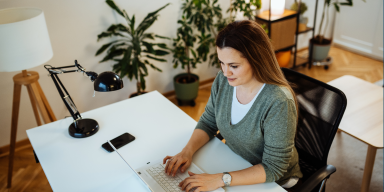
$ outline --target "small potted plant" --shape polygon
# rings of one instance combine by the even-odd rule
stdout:
[[[177,29],[177,37],[174,41],[173,57],[173,67],[177,68],[180,64],[182,69],[186,69],[186,73],[182,73],[175,76],[173,80],[174,84],[175,92],[178,105],[182,105],[183,103],[188,102],[192,106],[196,105],[195,104],[194,100],[197,96],[199,84],[199,77],[196,75],[191,73],[191,68],[196,68],[196,64],[201,62],[194,49],[193,49],[196,38],[193,34],[193,30],[189,25],[184,17],[177,22],[182,25]],[[191,52],[193,56],[191,59]]]
[[[253,20],[258,13],[259,15],[260,8],[261,10],[262,0],[247,0],[249,1],[241,0],[234,0],[231,4],[227,11],[228,12],[230,12],[231,18],[234,11],[235,15],[238,11],[243,13],[243,16],[249,19],[249,20]]]
[[[324,8],[322,13],[321,20],[318,32],[316,36],[312,39],[310,40],[310,44],[312,44],[313,50],[309,49],[310,53],[312,50],[312,60],[317,61],[321,61],[325,60],[328,56],[332,41],[332,39],[328,39],[324,36],[326,31],[329,24],[328,20],[329,6],[334,5],[336,11],[340,13],[340,6],[352,6],[353,4],[352,0],[346,0],[346,2],[340,2],[333,0],[325,0],[324,3]],[[327,22],[325,24],[324,22],[324,18],[326,17]]]
[[[210,59],[210,62],[213,66],[216,58],[214,53],[209,55],[211,48],[214,47],[216,33],[214,20],[221,21],[221,8],[217,5],[217,1],[210,2],[209,0],[198,1],[190,0],[185,0],[182,7],[182,18],[178,21],[179,27],[177,30],[177,36],[173,41],[173,67],[176,68],[180,65],[182,69],[186,69],[186,73],[177,74],[174,78],[174,84],[176,96],[179,105],[182,105],[186,103],[192,106],[195,106],[195,101],[193,100],[197,97],[199,85],[199,77],[195,74],[191,73],[191,68],[196,68],[196,64],[204,62]]]
[[[111,61],[117,62],[113,65],[113,72],[120,74],[121,79],[126,76],[131,80],[135,78],[137,82],[137,93],[132,94],[131,97],[144,93],[146,87],[145,78],[148,74],[147,65],[160,72],[163,71],[151,63],[149,59],[155,60],[161,62],[167,62],[162,56],[169,54],[166,50],[169,49],[164,43],[154,43],[155,38],[169,39],[169,38],[157,35],[153,33],[148,33],[144,32],[158,19],[158,12],[168,6],[169,3],[155,11],[148,14],[135,29],[135,15],[129,16],[126,11],[121,9],[115,4],[113,0],[106,0],[106,3],[120,15],[126,19],[127,25],[121,24],[113,24],[105,31],[98,35],[98,41],[103,38],[118,37],[118,39],[104,45],[96,51],[96,56],[106,51],[107,53],[99,63],[111,60]]]
[[[295,1],[291,6],[291,10],[298,11],[299,11],[299,31],[303,31],[306,30],[308,21],[308,17],[304,17],[304,15],[303,15],[307,10],[308,9],[307,5],[303,2],[301,2],[300,7],[300,12],[299,9],[299,3],[295,0]]]

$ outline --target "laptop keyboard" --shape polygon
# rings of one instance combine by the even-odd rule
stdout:
[[[167,175],[164,171],[165,167],[166,166],[161,163],[160,164],[152,166],[152,167],[146,170],[156,181],[165,191],[170,192],[183,192],[179,186],[178,186],[181,181],[183,181],[183,179],[178,176],[178,174],[174,175],[176,176],[174,177]],[[188,192],[192,192],[196,190],[195,189],[193,189]]]

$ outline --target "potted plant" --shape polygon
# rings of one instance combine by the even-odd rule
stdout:
[[[346,0],[346,2],[340,2],[333,0],[325,0],[324,3],[324,7],[321,18],[319,29],[317,35],[312,39],[310,39],[310,43],[313,50],[309,49],[310,53],[312,50],[312,60],[316,61],[320,61],[324,60],[328,57],[328,53],[330,49],[331,45],[332,39],[328,39],[324,37],[327,27],[329,23],[328,21],[329,13],[329,6],[334,5],[336,11],[340,13],[340,6],[352,6],[353,4],[352,0]],[[326,23],[324,23],[324,19],[326,15]]]
[[[193,107],[195,104],[194,99],[197,97],[199,84],[199,77],[196,75],[191,73],[191,68],[196,68],[196,64],[207,61],[208,57],[210,58],[210,63],[214,62],[214,53],[208,56],[212,47],[214,47],[216,33],[214,19],[220,20],[222,16],[221,13],[221,8],[217,4],[217,0],[213,1],[207,0],[196,1],[192,0],[187,0],[183,3],[182,10],[183,10],[182,17],[178,22],[180,25],[177,31],[177,37],[173,41],[173,67],[177,68],[180,64],[182,69],[186,69],[186,73],[177,74],[174,78],[174,84],[176,96],[179,105],[187,103]]]
[[[151,63],[149,59],[155,60],[161,62],[167,62],[162,56],[169,54],[166,50],[169,48],[163,43],[152,43],[157,38],[169,39],[169,38],[157,35],[153,33],[148,33],[144,32],[158,19],[158,12],[168,6],[169,3],[155,11],[150,13],[143,19],[139,25],[135,28],[135,15],[129,16],[124,9],[120,9],[114,2],[113,0],[106,0],[107,4],[120,15],[125,18],[127,25],[121,24],[113,24],[105,31],[98,35],[98,41],[104,38],[117,37],[118,39],[104,45],[96,51],[96,56],[106,51],[107,53],[99,63],[111,60],[116,62],[113,66],[113,72],[120,74],[121,79],[126,76],[132,81],[133,76],[137,82],[137,93],[131,95],[131,97],[144,93],[146,87],[145,78],[148,74],[147,65],[160,72],[163,71]]]
[[[299,31],[303,31],[306,30],[308,21],[308,17],[304,17],[304,15],[303,15],[307,10],[308,9],[307,5],[303,2],[300,3],[300,11],[299,8],[299,3],[295,0],[295,1],[291,6],[291,10],[298,11],[299,11]]]
[[[245,0],[234,0],[231,4],[227,11],[228,12],[230,12],[230,17],[232,17],[232,13],[234,12],[235,14],[239,11],[243,13],[243,16],[248,18],[249,20],[253,20],[258,13],[261,8],[262,4],[262,1],[260,0],[250,0],[246,2]]]

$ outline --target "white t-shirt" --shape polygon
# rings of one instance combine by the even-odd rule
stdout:
[[[231,124],[234,125],[238,123],[238,122],[242,120],[252,106],[257,97],[264,87],[265,86],[265,82],[263,85],[255,96],[252,100],[252,101],[244,105],[239,102],[236,96],[236,87],[233,88],[233,95],[231,111]]]

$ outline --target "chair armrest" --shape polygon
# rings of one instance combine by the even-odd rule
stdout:
[[[336,168],[332,165],[326,165],[321,168],[312,175],[302,184],[299,187],[295,192],[307,192],[311,191],[323,181],[324,179],[329,178],[329,176],[335,172],[336,172]]]

